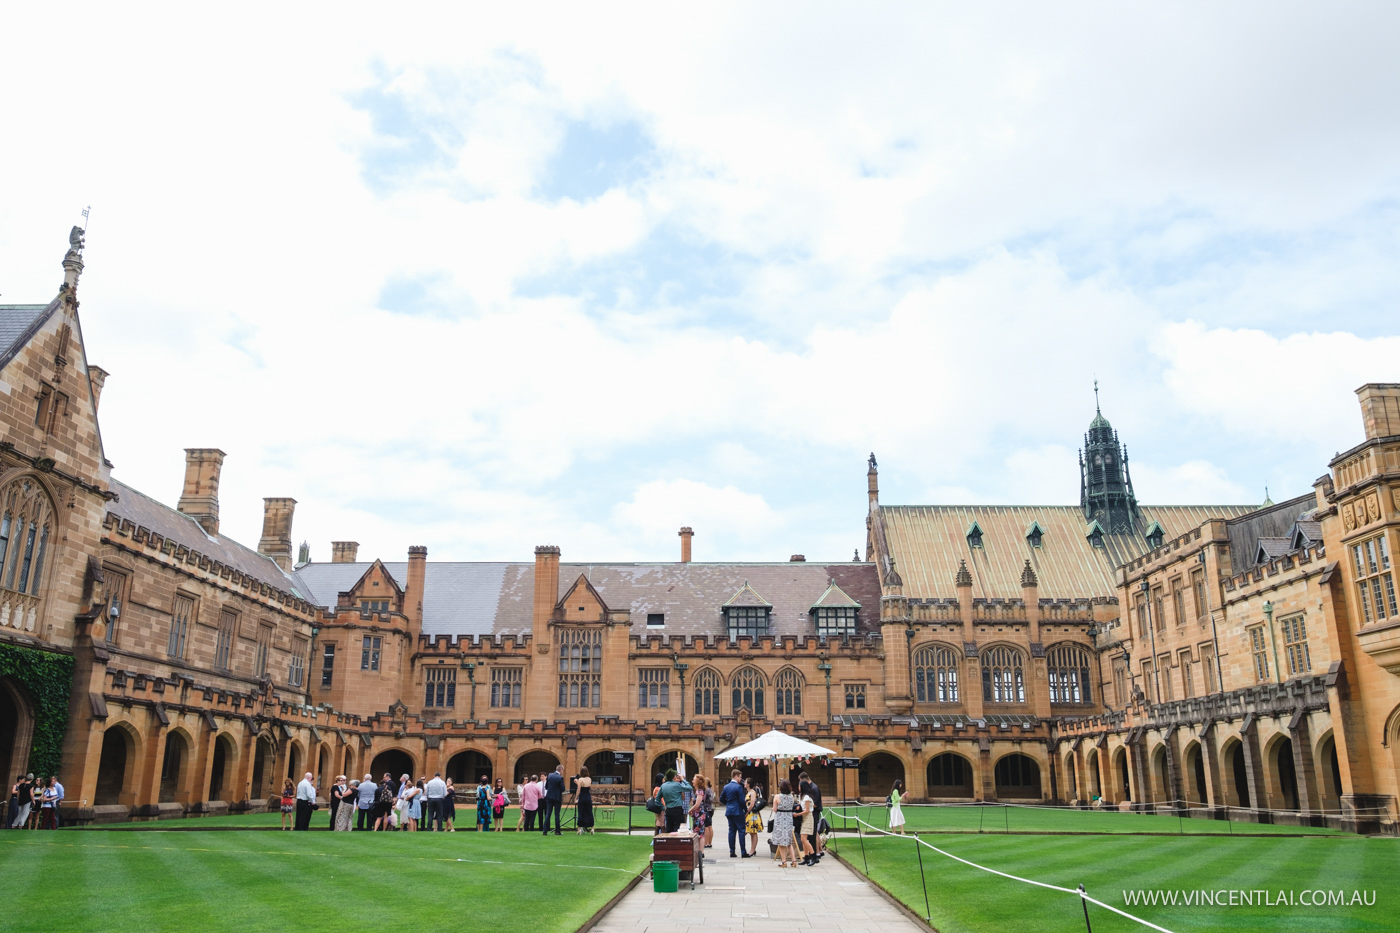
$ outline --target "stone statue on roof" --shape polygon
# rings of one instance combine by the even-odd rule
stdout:
[[[70,249],[75,252],[81,251],[85,246],[84,237],[85,233],[83,229],[75,225],[70,232]]]

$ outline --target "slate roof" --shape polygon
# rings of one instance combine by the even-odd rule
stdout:
[[[56,298],[46,305],[30,304],[8,304],[0,305],[0,370],[9,363],[18,351],[44,323],[59,306],[59,300]]]
[[[1310,492],[1265,508],[1257,509],[1249,514],[1231,519],[1227,524],[1230,546],[1231,568],[1232,574],[1239,574],[1254,567],[1261,543],[1268,539],[1282,539],[1287,542],[1295,525],[1302,515],[1316,508],[1316,494]],[[1284,547],[1283,553],[1292,548]]]
[[[107,513],[131,522],[163,537],[205,555],[278,590],[292,593],[309,602],[314,602],[293,576],[285,572],[271,559],[223,535],[212,536],[194,519],[114,479],[110,483],[110,491],[117,494],[118,499],[108,503]]]
[[[1265,537],[1258,539],[1255,563],[1263,563],[1286,554],[1292,549],[1290,539],[1286,537]]]
[[[880,593],[874,566],[866,563],[820,564],[815,562],[751,563],[560,564],[561,594],[582,573],[611,610],[629,610],[636,631],[645,633],[648,614],[664,614],[666,624],[649,630],[670,637],[723,637],[725,630],[720,608],[748,582],[772,607],[771,630],[780,635],[815,635],[809,608],[826,592],[831,580],[860,604],[878,608]],[[533,625],[534,563],[428,562],[426,566],[423,633],[457,638],[529,633]],[[295,576],[318,606],[335,606],[338,594],[351,588],[369,566],[368,562],[307,564],[295,570]],[[878,610],[861,610],[857,629],[862,632],[878,630]],[[407,562],[388,562],[384,565],[400,584],[406,581]]]
[[[960,560],[965,560],[973,578],[973,598],[1011,598],[1021,596],[1021,574],[1028,558],[1037,577],[1039,598],[1079,599],[1115,595],[1114,570],[1151,550],[1142,534],[1104,534],[1104,548],[1094,548],[1087,539],[1090,526],[1079,506],[878,506],[873,513],[882,523],[884,540],[903,584],[903,595],[916,598],[956,598],[955,578]],[[1254,512],[1255,506],[1140,506],[1142,530],[1157,521],[1169,540],[1199,527],[1211,518],[1232,518]],[[971,547],[964,532],[975,523],[982,530],[981,547]],[[1032,547],[1026,537],[1033,522],[1044,532],[1040,548]]]

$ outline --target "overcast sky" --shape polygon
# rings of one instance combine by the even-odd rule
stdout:
[[[674,560],[679,525],[694,525],[696,559],[847,559],[864,544],[865,456],[877,452],[884,503],[1074,503],[1079,493],[1075,451],[1093,414],[1092,380],[1129,450],[1137,493],[1147,503],[1255,503],[1305,492],[1333,453],[1362,439],[1354,389],[1366,381],[1400,381],[1400,6],[1267,3],[1213,4],[678,5],[538,6],[331,6],[302,16],[293,5],[179,6],[142,15],[129,5],[38,5],[6,12],[0,86],[0,302],[45,302],[57,291],[69,227],[93,205],[80,297],[89,361],[111,371],[100,414],[116,477],[173,505],[179,494],[185,446],[224,449],[223,530],[255,546],[264,495],[298,499],[294,536],[327,561],[331,539],[358,539],[361,556],[403,560],[408,545],[428,545],[431,559],[531,560],[534,544],[560,544],[566,560]]]

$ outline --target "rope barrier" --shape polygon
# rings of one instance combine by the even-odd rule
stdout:
[[[1227,809],[1233,812],[1268,813],[1323,815],[1336,815],[1373,813],[1388,814],[1391,808],[1387,806],[1354,808],[1348,810],[1311,808],[1306,811],[1244,807],[1233,805],[1222,805],[1216,808],[1204,803],[1195,807],[1155,807],[1150,811],[1120,810],[1116,804],[1101,808],[1088,807],[1083,808],[1000,802],[973,801],[969,802],[919,803],[900,802],[902,808],[970,809],[992,807],[1054,811],[1055,812],[1120,814],[1133,816],[1173,814],[1201,809]],[[838,805],[845,807],[884,808],[886,803],[844,802]]]
[[[1073,889],[1021,877],[984,866],[955,855],[914,836],[914,841],[920,845],[927,847],[939,854],[974,868],[1015,881],[1079,897],[1082,901],[1094,904],[1161,933],[1173,933],[1173,931],[1131,914],[1088,895],[1082,886]],[[837,818],[848,821],[854,820],[858,825],[864,825],[869,832],[895,838],[896,834],[875,827],[858,817],[848,817],[838,813],[833,813]]]

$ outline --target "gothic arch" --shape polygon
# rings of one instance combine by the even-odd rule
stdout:
[[[799,716],[803,714],[802,696],[805,685],[805,679],[800,671],[793,666],[789,665],[780,669],[773,678],[774,694],[774,716]]]
[[[13,786],[19,775],[27,772],[35,720],[33,703],[26,689],[11,677],[0,678],[0,780],[4,780],[6,788]]]
[[[997,758],[992,766],[997,798],[1023,798],[1040,799],[1042,795],[1042,765],[1035,758],[1020,751],[1012,751]]]
[[[188,785],[194,769],[194,757],[196,746],[192,736],[182,727],[176,727],[169,730],[165,736],[158,799],[160,803],[188,803],[190,795]]]
[[[392,779],[396,781],[404,774],[415,775],[419,773],[417,766],[417,758],[410,752],[397,746],[378,750],[373,760],[370,770],[376,782],[382,780],[383,773],[389,772]],[[290,762],[291,754],[289,745],[288,757]]]
[[[720,698],[721,694],[721,677],[715,668],[706,666],[695,673],[693,683],[695,705],[693,711],[693,716],[721,716]]]
[[[1209,796],[1205,770],[1205,750],[1201,742],[1194,738],[1187,743],[1182,753],[1182,772],[1181,779],[1183,795],[1187,806],[1208,806]]]
[[[1232,736],[1221,745],[1221,758],[1222,770],[1226,772],[1222,780],[1225,790],[1225,805],[1235,807],[1250,808],[1254,802],[1250,800],[1244,746],[1239,738]]]
[[[232,801],[237,799],[234,783],[238,772],[238,743],[229,732],[221,732],[215,737],[209,773],[208,800],[219,800]]]
[[[1066,641],[1051,645],[1046,652],[1047,674],[1051,704],[1088,704],[1093,700],[1090,653],[1082,644]]]
[[[959,703],[961,698],[959,678],[963,649],[944,643],[935,641],[922,644],[915,650],[913,658],[915,694],[916,703]]]
[[[970,799],[975,797],[975,762],[960,752],[952,750],[946,750],[930,758],[926,766],[926,795],[932,798],[963,798]]]
[[[753,665],[745,665],[732,672],[728,681],[731,704],[731,713],[736,714],[741,708],[747,709],[755,716],[763,717],[767,716],[767,706],[765,702],[766,680],[762,671]]]
[[[457,788],[468,788],[476,785],[484,774],[491,781],[496,777],[493,756],[483,749],[473,746],[468,746],[455,750],[447,760],[443,772],[445,778],[451,778]]]
[[[512,771],[515,783],[521,783],[529,773],[547,773],[554,770],[561,762],[560,758],[551,751],[541,748],[534,748],[518,756],[512,766]]]
[[[54,507],[57,500],[45,479],[36,474],[17,471],[0,480],[0,626],[33,633],[40,624],[42,601],[48,589],[63,535],[62,511]]]
[[[1292,738],[1288,733],[1281,731],[1270,737],[1265,745],[1263,758],[1265,763],[1267,806],[1272,809],[1295,810],[1299,808],[1298,786]]]
[[[984,703],[1007,704],[1022,704],[1026,702],[1027,660],[1025,652],[1016,645],[1008,643],[996,643],[983,647],[980,651],[980,663]]]
[[[868,753],[861,757],[858,770],[859,795],[863,797],[884,797],[890,793],[894,780],[903,780],[905,793],[909,793],[909,784],[907,778],[907,762],[898,754],[891,750],[884,749]]]
[[[109,722],[104,731],[96,782],[94,801],[94,806],[132,806],[136,804],[136,774],[139,762],[142,758],[142,742],[140,734],[131,724],[124,721]]]

